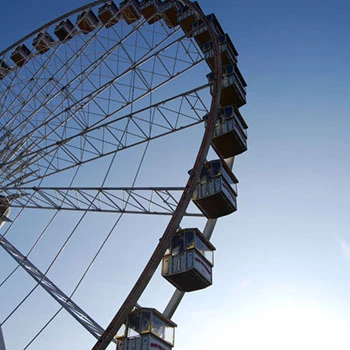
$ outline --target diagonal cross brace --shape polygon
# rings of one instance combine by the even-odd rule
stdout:
[[[39,285],[49,294],[72,316],[87,330],[98,340],[105,330],[85,312],[51,281],[38,269],[19,251],[8,241],[0,234],[0,245]],[[1,347],[1,332],[0,335],[0,350],[6,349]]]

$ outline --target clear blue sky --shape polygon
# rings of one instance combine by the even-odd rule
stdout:
[[[215,348],[247,350],[264,349],[272,350],[349,349],[350,301],[350,237],[349,226],[350,126],[348,101],[350,94],[349,4],[345,1],[256,1],[198,0],[205,13],[215,13],[225,31],[229,33],[239,53],[239,66],[248,84],[248,103],[241,110],[249,126],[249,151],[235,159],[234,171],[239,179],[239,210],[234,214],[219,221],[213,237],[216,252],[214,285],[206,290],[186,296],[174,319],[177,323],[176,350],[207,350]],[[46,1],[30,0],[2,3],[1,38],[0,42],[3,49],[44,23],[85,3],[77,0]],[[58,321],[66,321],[77,333],[79,328],[62,313]],[[55,304],[42,294],[44,308],[54,308]],[[46,348],[56,349],[55,340],[48,336]],[[82,298],[80,304],[90,310],[89,301]],[[150,291],[155,299],[160,298],[156,289]],[[75,342],[74,349],[85,349]],[[16,335],[5,333],[5,337],[11,338]],[[56,334],[53,326],[50,334]]]

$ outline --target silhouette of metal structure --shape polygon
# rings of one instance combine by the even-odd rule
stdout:
[[[246,83],[237,65],[237,52],[228,34],[224,32],[216,16],[204,14],[198,3],[187,0],[125,0],[118,4],[108,0],[98,0],[70,12],[39,28],[0,53],[0,89],[1,93],[0,124],[0,197],[0,245],[18,265],[0,284],[5,286],[20,266],[37,284],[8,314],[0,326],[0,350],[5,349],[3,331],[6,324],[39,285],[46,292],[96,339],[94,350],[106,349],[113,341],[119,350],[164,349],[173,348],[175,323],[171,320],[185,293],[205,288],[212,284],[213,256],[214,247],[210,241],[217,219],[237,210],[237,179],[232,171],[234,157],[247,150],[247,125],[239,110],[246,102]],[[171,216],[167,226],[147,264],[114,317],[105,329],[72,299],[89,272],[122,216],[129,214]],[[203,125],[203,136],[185,186],[136,186],[150,145],[199,125]],[[91,260],[70,294],[66,293],[48,277],[50,270],[88,213],[120,215]],[[65,212],[82,213],[69,235],[45,271],[39,269],[29,256],[56,220],[57,215]],[[23,253],[10,241],[13,228],[30,209],[54,213],[27,253]],[[163,313],[153,308],[139,306],[138,302],[161,262],[163,275],[176,289]],[[130,185],[120,187],[116,179],[111,187],[108,182],[117,155],[137,151],[139,155],[128,161],[136,164]],[[179,229],[184,216],[207,220],[202,234],[196,227]],[[54,316],[36,333],[26,346],[30,346],[54,319]],[[207,160],[210,148],[216,155],[214,160]],[[171,156],[171,148],[166,153]]]

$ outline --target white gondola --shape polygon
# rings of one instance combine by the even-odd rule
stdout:
[[[220,104],[223,106],[234,105],[237,107],[240,107],[246,104],[246,87],[247,85],[236,64],[231,64],[233,65],[224,66],[222,70],[222,84]],[[215,75],[212,71],[207,76],[209,83],[213,83]],[[213,93],[213,84],[211,87],[211,93]]]
[[[152,350],[156,349],[167,350],[171,350],[174,345],[174,332],[177,325],[155,309],[151,308],[135,308],[129,315],[127,321],[124,335],[120,336],[117,336],[117,350]]]
[[[77,17],[77,25],[81,30],[84,34],[87,34],[94,30],[98,25],[99,21],[98,19],[91,9],[87,9],[80,13]]]
[[[107,2],[102,6],[98,9],[98,17],[103,24],[108,28],[114,25],[118,22],[119,18],[118,17],[118,8],[114,2],[112,1],[108,1],[110,2]]]
[[[172,240],[171,245],[163,259],[162,266],[162,276],[168,280],[172,284],[181,291],[187,292],[199,290],[207,287],[212,284],[212,273],[214,253],[215,248],[201,233],[197,228],[188,229],[178,230]]]
[[[131,24],[140,19],[141,15],[139,8],[139,6],[138,1],[134,0],[125,0],[120,3],[120,8],[121,14],[123,18],[126,22],[127,24]]]
[[[213,160],[204,164],[202,172],[193,195],[192,200],[207,218],[216,218],[230,214],[237,210],[237,185],[238,181],[226,164],[226,163],[220,160]]]
[[[10,73],[11,69],[9,65],[7,64],[5,60],[1,59],[0,62],[0,80],[4,79],[6,75]]]
[[[20,67],[24,65],[29,57],[31,52],[30,51],[28,47],[24,44],[21,44],[14,49],[10,56],[10,57],[16,64],[16,65]]]
[[[75,27],[69,19],[65,19],[57,24],[54,31],[55,34],[61,42],[66,41],[72,39],[73,36],[76,31]]]
[[[228,107],[219,108],[218,112],[213,136],[211,144],[221,158],[228,158],[233,157],[246,151],[247,149],[247,130],[248,126],[237,108],[233,105]],[[207,114],[204,118],[206,120],[208,116]]]
[[[228,34],[224,34],[219,37],[218,41],[219,43],[219,50],[221,57],[221,65],[224,66],[235,64],[237,64],[237,59],[238,53],[231,40]],[[203,50],[205,57],[205,59],[211,69],[214,70],[214,59],[215,55],[214,54],[213,45],[211,41],[204,43]]]
[[[38,52],[42,54],[48,51],[50,51],[49,50],[54,42],[54,40],[50,34],[46,32],[41,32],[37,34],[33,40],[32,44],[36,49]]]

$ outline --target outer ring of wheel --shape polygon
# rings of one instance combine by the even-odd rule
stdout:
[[[105,349],[109,344],[123,324],[129,313],[135,305],[154,274],[166,251],[170,244],[171,240],[179,225],[189,204],[193,194],[209,149],[214,129],[216,116],[219,105],[221,89],[221,61],[218,43],[211,24],[203,13],[189,0],[173,0],[173,2],[181,2],[189,8],[194,11],[207,27],[213,47],[214,57],[214,82],[212,92],[212,97],[209,115],[207,120],[206,127],[197,156],[188,181],[177,206],[173,214],[165,231],[146,266],[119,310],[103,334],[92,349],[97,350]],[[42,31],[49,26],[58,22],[76,13],[106,2],[106,0],[97,0],[74,10],[59,17],[30,33],[1,52],[0,57],[14,48],[29,38]]]
[[[198,154],[189,178],[183,193],[165,231],[146,266],[132,289],[122,305],[100,338],[96,343],[92,350],[103,350],[107,347],[122,326],[131,310],[135,305],[153,276],[171,242],[172,237],[178,228],[191,199],[208,153],[214,129],[216,116],[220,101],[221,87],[221,58],[219,54],[219,46],[217,41],[211,24],[203,13],[199,12],[193,3],[189,0],[179,0],[184,4],[197,13],[199,17],[207,27],[213,47],[215,67],[214,72],[214,81],[212,93],[212,98],[208,121]]]

